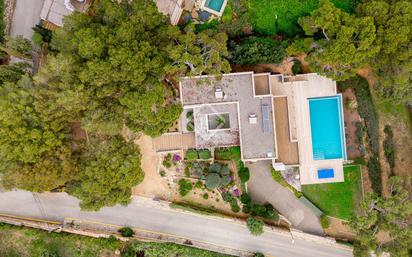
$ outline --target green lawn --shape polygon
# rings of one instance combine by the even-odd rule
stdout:
[[[311,11],[317,8],[318,4],[318,0],[244,0],[247,4],[250,21],[254,28],[254,31],[261,34],[270,35],[278,33],[284,34],[288,36],[294,36],[302,31],[297,23],[298,18],[304,16],[309,15]],[[334,4],[338,7],[348,12],[353,12],[359,0],[333,0]]]
[[[361,200],[362,196],[360,170],[360,166],[355,166],[353,165],[344,167],[344,173],[345,181],[340,183],[332,183],[312,185],[306,185],[302,186],[302,191],[305,197],[307,198],[327,215],[328,215],[347,220],[355,213],[355,208]]]
[[[116,249],[121,251],[121,257],[147,256],[154,257],[174,256],[185,257],[199,256],[206,257],[230,257],[222,254],[185,246],[168,243],[154,243],[137,241],[123,242],[117,240],[113,238],[108,239],[87,237],[64,233],[49,233],[45,231],[22,227],[18,227],[0,223],[0,257],[96,257],[119,256],[115,254]],[[136,255],[138,253],[143,255]]]

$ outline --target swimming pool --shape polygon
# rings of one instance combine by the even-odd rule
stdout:
[[[313,98],[309,98],[310,119],[312,139],[313,160],[338,159],[342,158],[346,160],[346,149],[344,135],[343,119],[342,100],[342,96],[341,94],[331,97]]]
[[[206,0],[205,5],[207,7],[219,13],[221,10],[222,6],[224,2],[224,0]]]

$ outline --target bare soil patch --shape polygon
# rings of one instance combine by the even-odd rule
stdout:
[[[141,135],[134,143],[140,147],[140,151],[142,156],[141,163],[141,167],[145,173],[144,180],[138,186],[134,187],[132,191],[134,195],[139,195],[154,198],[158,198],[171,201],[173,199],[173,195],[170,190],[169,186],[166,180],[162,179],[158,172],[158,159],[157,154],[153,147],[153,141],[151,137],[145,135]]]
[[[267,73],[267,72],[280,74],[287,75],[292,75],[292,69],[293,63],[292,59],[288,58],[287,58],[280,64],[267,64],[245,65],[232,65],[232,72],[243,72],[252,71],[256,73]]]
[[[352,88],[349,88],[343,92],[344,106],[345,106],[344,111],[344,115],[346,138],[346,145],[348,157],[349,159],[353,160],[363,155],[364,150],[362,142],[359,142],[356,135],[357,128],[356,123],[361,121],[357,108],[347,108],[348,101],[356,101],[356,97]]]
[[[339,239],[350,240],[354,240],[356,237],[356,235],[343,220],[333,217],[329,216],[330,226],[329,228],[325,230],[326,235],[329,236]]]

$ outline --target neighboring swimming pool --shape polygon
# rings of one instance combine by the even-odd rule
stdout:
[[[221,12],[221,9],[225,0],[206,0],[205,5],[206,7],[211,9],[219,13]]]
[[[346,160],[346,149],[344,135],[343,118],[342,101],[342,97],[340,94],[332,97],[309,98],[310,119],[312,139],[313,160],[338,159],[342,158]]]

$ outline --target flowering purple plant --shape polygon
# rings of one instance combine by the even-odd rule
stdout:
[[[235,196],[240,196],[240,190],[238,189],[234,189],[233,192]]]
[[[182,160],[182,159],[178,154],[174,154],[173,157],[173,161],[178,162]]]

